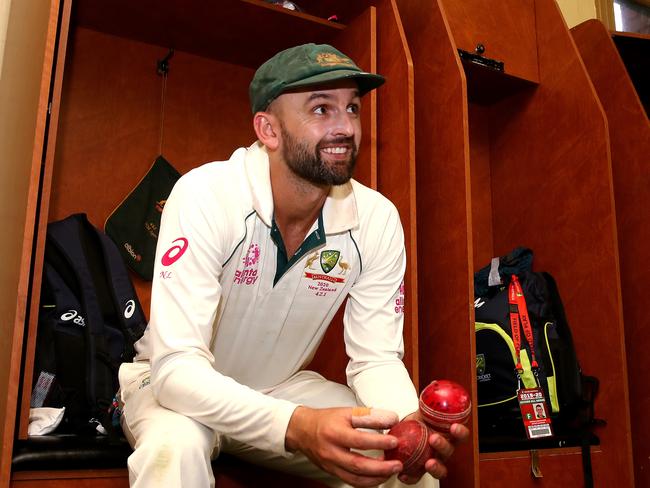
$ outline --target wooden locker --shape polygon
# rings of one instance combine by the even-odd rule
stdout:
[[[650,486],[650,448],[647,444],[646,435],[650,430],[650,419],[646,413],[650,407],[650,398],[643,372],[650,368],[650,357],[646,352],[650,346],[650,320],[646,313],[645,264],[650,257],[647,243],[650,238],[650,216],[646,208],[650,193],[650,123],[639,96],[610,34],[600,21],[592,19],[575,26],[571,32],[606,115],[610,142],[619,254],[621,283],[630,404],[631,430],[634,458],[634,473],[637,486]],[[638,52],[647,52],[650,47],[650,36],[635,35],[626,38],[627,44],[636,43]],[[642,69],[644,61],[639,56],[638,63],[634,69]]]
[[[98,228],[144,174],[160,151],[182,173],[207,161],[227,159],[236,147],[254,142],[248,98],[248,85],[256,67],[277,51],[303,42],[330,43],[352,56],[366,70],[391,73],[388,84],[364,98],[362,151],[355,178],[395,199],[406,233],[410,265],[415,267],[416,260],[414,167],[412,66],[393,0],[300,2],[306,12],[295,12],[257,0],[222,0],[216,5],[198,0],[159,2],[65,0],[52,3],[50,42],[53,73],[44,72],[44,91],[51,102],[48,142],[43,161],[34,167],[30,199],[34,231],[26,236],[24,246],[28,263],[23,269],[27,316],[24,352],[14,351],[13,364],[23,362],[23,372],[11,371],[14,384],[23,383],[19,402],[9,405],[4,431],[9,434],[9,448],[3,451],[2,487],[7,485],[11,471],[11,445],[15,414],[18,440],[26,439],[46,224],[81,210]],[[118,484],[126,483],[126,471],[88,472],[74,471],[60,473],[17,472],[13,476],[15,486],[88,486],[115,478]],[[341,324],[333,325],[311,365],[327,377],[342,380],[347,360],[341,342]],[[405,329],[406,365],[417,382],[417,273],[412,269],[406,279],[407,296]],[[226,466],[216,474],[223,486],[250,486],[259,471]],[[164,119],[161,114],[162,79],[157,73],[156,62],[167,55],[171,47],[174,51],[166,84]],[[149,306],[149,285],[134,276],[134,282],[144,308]],[[386,107],[400,106],[399,117],[379,108],[383,97]],[[278,487],[289,481],[277,476]],[[325,20],[335,12],[338,21]]]
[[[414,64],[416,99],[416,147],[420,328],[419,335],[421,384],[435,377],[449,377],[471,387],[476,401],[476,376],[474,360],[473,272],[518,246],[530,247],[535,253],[534,269],[550,272],[556,279],[565,305],[583,372],[599,377],[601,387],[596,402],[596,417],[607,420],[607,426],[596,431],[601,443],[591,448],[595,486],[634,486],[631,465],[630,425],[618,259],[617,235],[606,119],[559,9],[553,1],[512,2],[496,8],[491,2],[421,1],[398,1]],[[576,477],[582,479],[579,447],[565,447],[551,454],[545,451],[539,457],[544,479],[532,479],[528,451],[479,453],[476,419],[473,415],[471,446],[463,446],[452,460],[446,486],[499,486],[516,482],[520,486],[571,486]],[[485,46],[507,46],[512,52],[502,51],[503,73],[461,60],[457,50],[486,35]],[[534,29],[522,37],[522,21]],[[508,72],[508,65],[530,68]],[[502,15],[501,21],[491,19],[493,15]]]

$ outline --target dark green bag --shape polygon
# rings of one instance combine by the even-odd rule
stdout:
[[[116,244],[127,265],[136,273],[145,280],[152,281],[156,247],[161,217],[164,205],[175,183],[180,177],[179,172],[160,155],[144,177],[108,218],[105,224],[105,232]]]

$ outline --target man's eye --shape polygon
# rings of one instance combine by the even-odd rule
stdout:
[[[359,112],[359,105],[355,104],[350,104],[349,106],[348,104],[347,110],[349,113],[358,114]]]
[[[325,106],[318,106],[313,110],[315,114],[322,115],[324,115],[326,112],[327,111]]]

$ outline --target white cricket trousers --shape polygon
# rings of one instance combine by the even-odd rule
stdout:
[[[134,450],[128,459],[129,480],[131,488],[211,488],[216,485],[210,461],[221,452],[226,452],[250,463],[318,480],[329,486],[340,488],[349,486],[316,466],[300,452],[288,458],[249,446],[217,433],[192,419],[160,406],[153,396],[149,382],[149,364],[127,363],[120,370],[120,401],[123,411],[121,419],[124,432]],[[314,408],[346,407],[358,405],[354,394],[348,387],[329,381],[312,371],[301,371],[267,394]],[[418,484],[407,486],[419,488],[438,488],[438,481],[426,473]],[[380,487],[385,488],[407,487],[394,476]]]

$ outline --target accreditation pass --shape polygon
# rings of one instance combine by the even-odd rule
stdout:
[[[526,388],[518,390],[518,399],[523,421],[528,439],[532,439],[553,436],[551,421],[544,395],[542,388],[538,387],[536,388]]]

